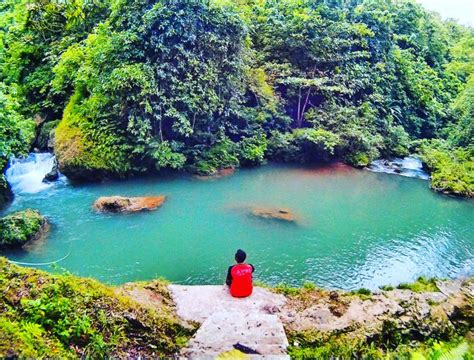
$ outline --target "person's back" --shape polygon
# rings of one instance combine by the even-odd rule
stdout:
[[[253,273],[254,269],[253,265],[244,263],[246,256],[245,252],[241,250],[238,250],[235,257],[237,264],[230,267],[229,266],[226,283],[229,285],[231,295],[235,297],[246,297],[251,295],[253,290]]]

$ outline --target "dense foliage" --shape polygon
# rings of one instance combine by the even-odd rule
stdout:
[[[70,275],[52,275],[41,271],[14,266],[4,258],[0,257],[0,358],[120,358],[127,357],[166,358],[177,352],[191,334],[192,330],[183,328],[171,309],[171,300],[164,284],[160,282],[155,282],[149,285],[162,294],[163,306],[159,312],[144,308],[130,299],[120,295],[112,288],[89,279],[83,279]]]
[[[26,209],[26,210],[13,213],[6,216],[0,219],[0,248],[23,245],[29,241],[38,238],[46,224],[45,218],[36,210],[30,209]]]
[[[99,178],[167,168],[188,169],[203,174],[214,173],[218,168],[256,165],[268,158],[281,161],[311,162],[340,159],[357,166],[365,166],[375,158],[403,155],[419,150],[433,172],[433,188],[455,194],[473,196],[473,156],[474,32],[455,23],[441,20],[411,0],[379,0],[326,1],[322,0],[192,0],[184,2],[173,0],[117,0],[103,1],[9,0],[0,6],[0,81],[14,103],[15,114],[8,117],[17,136],[28,136],[28,119],[35,118],[40,132],[47,122],[62,119],[56,131],[55,148],[61,168],[68,176],[80,178]],[[0,132],[11,125],[0,117]],[[442,169],[463,167],[464,173]],[[441,139],[446,146],[441,147],[433,139]],[[44,147],[45,141],[36,142],[37,146]]]

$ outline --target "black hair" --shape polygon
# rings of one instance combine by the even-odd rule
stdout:
[[[235,260],[239,263],[243,263],[244,262],[246,258],[246,254],[243,250],[239,249],[236,252],[235,256]]]

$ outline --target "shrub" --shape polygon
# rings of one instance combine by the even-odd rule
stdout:
[[[434,190],[450,194],[461,196],[474,197],[474,148],[453,148],[445,141],[438,140],[436,141],[423,141],[419,147],[420,157],[426,165],[431,170],[431,186]]]
[[[43,227],[46,223],[45,219],[37,210],[27,209],[27,210],[16,212],[0,219],[0,247],[20,246],[31,240],[33,240],[41,234]]]
[[[238,144],[238,154],[239,160],[241,165],[248,166],[254,166],[260,164],[264,161],[264,158],[267,147],[267,140],[265,134],[259,134],[254,136],[242,139]]]
[[[437,287],[435,279],[431,278],[432,279],[425,278],[427,277],[420,276],[415,283],[402,283],[397,287],[400,289],[406,289],[411,290],[411,291],[420,293],[423,292],[439,292],[439,288]]]

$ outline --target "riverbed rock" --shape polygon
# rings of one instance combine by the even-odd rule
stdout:
[[[218,179],[229,176],[233,175],[235,173],[235,169],[234,167],[230,167],[228,168],[218,169],[214,172],[210,174],[198,174],[194,176],[196,179],[203,180],[209,180]]]
[[[5,178],[4,174],[0,174],[0,208],[7,203],[13,200],[13,193],[9,184]]]
[[[30,242],[38,240],[44,236],[48,232],[49,226],[46,218],[41,215],[38,210],[26,209],[26,210],[13,213],[6,216],[0,219],[0,248],[13,247],[20,247],[25,245]]]
[[[59,177],[59,171],[57,162],[55,159],[53,166],[53,167],[50,172],[47,173],[43,179],[42,182],[47,183],[56,181]]]
[[[135,197],[125,197],[119,196],[101,197],[96,200],[93,206],[95,210],[102,212],[122,213],[135,212],[146,210],[150,211],[155,210],[163,204],[166,200],[166,196],[161,195],[159,196]]]
[[[260,218],[272,220],[277,220],[289,222],[296,222],[298,217],[287,208],[270,208],[254,207],[250,209],[252,215]]]

